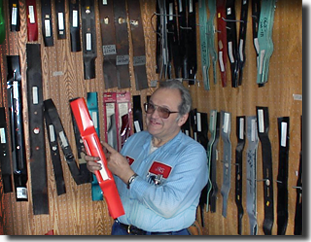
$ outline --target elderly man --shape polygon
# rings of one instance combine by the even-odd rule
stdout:
[[[201,191],[208,181],[208,173],[206,152],[202,145],[181,132],[181,127],[187,120],[191,106],[191,97],[189,91],[177,80],[159,82],[159,87],[152,95],[149,102],[144,104],[146,116],[147,131],[142,131],[131,136],[124,145],[120,153],[104,142],[109,170],[116,176],[115,180],[126,214],[117,218],[112,228],[112,235],[140,234],[145,235],[189,235],[187,228],[195,222],[196,211]],[[96,161],[96,157],[86,156],[87,166],[91,173],[102,168]]]

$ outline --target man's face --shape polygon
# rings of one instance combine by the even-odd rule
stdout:
[[[177,122],[176,120],[179,114],[177,113],[171,113],[168,118],[164,119],[159,116],[158,106],[165,108],[172,112],[178,111],[178,107],[182,100],[179,90],[173,89],[159,88],[161,89],[156,90],[151,97],[149,102],[157,107],[154,112],[146,116],[147,129],[154,137],[159,139],[168,140],[174,137],[180,131],[180,127],[186,122],[188,115],[183,115]]]

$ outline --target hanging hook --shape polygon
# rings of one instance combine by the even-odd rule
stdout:
[[[186,27],[180,26],[181,29],[187,29],[191,30],[193,28],[189,27]]]
[[[246,21],[242,20],[237,20],[225,19],[223,16],[222,19],[223,20],[226,22],[240,22],[244,23]]]

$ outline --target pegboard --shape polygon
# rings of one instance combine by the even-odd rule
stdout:
[[[261,87],[256,84],[257,69],[256,64],[256,53],[253,45],[251,20],[251,2],[249,6],[248,22],[245,52],[246,56],[242,86],[232,89],[230,81],[227,87],[223,88],[220,82],[219,68],[217,66],[217,85],[211,84],[211,91],[206,91],[202,88],[193,88],[193,97],[198,97],[195,103],[199,111],[208,113],[213,109],[230,112],[232,116],[232,127],[231,137],[233,154],[232,155],[232,164],[235,160],[235,150],[237,143],[235,128],[236,124],[235,117],[243,115],[248,116],[256,115],[256,106],[264,106],[269,107],[269,117],[270,125],[269,136],[272,147],[272,153],[274,188],[274,224],[272,234],[277,234],[277,215],[276,211],[277,201],[278,147],[277,117],[290,116],[290,144],[288,186],[289,199],[288,204],[288,225],[286,234],[293,234],[296,198],[296,190],[291,187],[296,186],[299,161],[299,154],[301,146],[300,137],[300,117],[302,113],[302,102],[299,97],[302,93],[302,43],[301,26],[302,6],[300,1],[278,1],[276,5],[272,37],[274,49],[270,62],[268,83]],[[231,172],[231,188],[228,203],[228,213],[226,219],[221,215],[222,209],[222,196],[218,191],[217,209],[216,213],[206,213],[204,233],[212,235],[227,234],[237,235],[237,208],[235,202],[235,168],[233,164]],[[258,235],[264,234],[262,228],[264,218],[263,197],[263,183],[258,181],[257,188]],[[242,222],[242,234],[249,235],[248,216],[246,210],[246,181],[243,180],[243,202],[244,214]],[[221,161],[223,145],[221,138],[218,146],[219,156],[217,167],[217,182],[218,186],[222,184],[222,165]],[[257,156],[257,175],[259,181],[262,176],[262,167],[261,146],[259,141]],[[246,160],[245,151],[247,147],[247,142],[244,149],[243,164],[243,174],[246,174]],[[236,1],[236,16],[240,16],[240,7],[241,1]],[[228,80],[231,80],[229,65],[227,73]],[[199,72],[198,79],[202,78]],[[237,30],[239,25],[237,22]]]
[[[200,43],[197,44],[198,60],[198,71],[195,85],[188,86],[193,98],[193,108],[197,108],[199,112],[209,113],[212,109],[223,110],[231,113],[232,117],[231,131],[232,151],[232,161],[235,161],[236,133],[235,135],[236,116],[244,115],[249,116],[256,115],[256,106],[269,106],[270,126],[269,136],[272,145],[273,165],[273,178],[276,179],[278,171],[278,146],[277,117],[284,116],[290,116],[290,144],[288,185],[289,197],[288,205],[289,211],[287,234],[293,234],[296,197],[296,190],[291,187],[296,185],[299,160],[300,144],[300,117],[302,113],[302,101],[295,98],[295,94],[302,95],[302,8],[301,1],[278,1],[274,17],[273,36],[274,50],[270,60],[269,76],[268,83],[259,88],[256,82],[256,55],[252,40],[251,9],[251,3],[249,7],[246,47],[246,59],[242,86],[233,89],[229,80],[226,88],[221,86],[219,67],[217,62],[217,84],[211,83],[211,89],[206,91],[202,82],[202,76],[200,58]],[[6,204],[4,215],[4,234],[19,235],[42,235],[51,230],[60,235],[106,235],[110,233],[113,220],[109,215],[105,201],[91,201],[91,184],[86,184],[77,186],[73,180],[63,157],[62,162],[67,193],[57,197],[53,167],[51,163],[49,150],[47,150],[47,164],[49,207],[50,214],[46,215],[33,215],[31,195],[28,202],[16,203],[14,194],[5,194],[1,202]],[[39,36],[37,43],[41,44],[41,53],[42,71],[44,86],[44,99],[52,98],[60,116],[70,144],[74,144],[74,136],[68,100],[77,97],[86,97],[87,92],[98,92],[99,110],[100,120],[104,121],[103,104],[103,91],[118,91],[117,88],[105,89],[104,84],[104,77],[102,69],[103,57],[101,47],[101,39],[98,6],[99,1],[95,0],[96,34],[97,45],[96,72],[96,78],[91,80],[83,80],[83,59],[82,52],[71,53],[70,49],[69,26],[69,6],[66,0],[66,24],[67,38],[59,41],[54,34],[54,47],[44,47],[41,29],[41,2],[37,0],[37,13]],[[26,51],[27,35],[26,10],[25,1],[20,0],[21,32],[9,32],[9,21],[6,21],[6,40],[1,46],[1,74],[2,80],[1,87],[0,104],[6,107],[6,55],[20,55],[22,68],[23,92],[26,93]],[[218,196],[216,213],[204,212],[205,226],[202,233],[212,235],[237,235],[237,210],[234,197],[235,175],[235,169],[232,165],[231,176],[231,188],[228,201],[228,211],[226,219],[221,215],[222,199],[219,191]],[[146,63],[148,82],[158,80],[158,76],[155,71],[156,35],[155,31],[156,21],[154,14],[156,10],[156,0],[140,0],[146,50]],[[131,88],[123,89],[133,95],[140,95],[142,104],[146,101],[146,97],[153,92],[153,88],[137,91],[133,74],[133,68],[130,63]],[[258,183],[257,191],[258,203],[258,234],[264,234],[262,229],[263,219],[263,184]],[[244,214],[242,222],[242,235],[249,235],[248,216],[246,212],[246,181],[243,181],[243,202]],[[222,164],[220,160],[222,156],[223,143],[220,137],[218,148],[219,155],[217,181],[219,188],[222,183]],[[28,119],[26,94],[23,97],[26,143],[26,147],[29,147],[28,134]],[[257,166],[258,178],[262,177],[261,148],[259,144],[258,149]],[[272,233],[276,235],[276,199],[277,185],[275,181],[274,186],[274,193],[275,219]],[[56,19],[54,1],[52,2],[53,33],[56,33]],[[236,0],[236,16],[240,17],[240,10],[241,0]],[[104,122],[99,122],[101,139],[104,140]],[[9,20],[8,3],[4,1],[5,18]],[[246,174],[246,159],[244,154],[243,159],[243,174]],[[130,49],[130,60],[132,57],[131,34],[129,31]],[[77,151],[75,146],[71,145],[75,155]],[[197,31],[197,39],[199,42],[199,25]],[[28,190],[31,191],[31,183],[28,182]],[[215,47],[217,42],[217,35],[215,35]],[[226,71],[230,80],[230,71]],[[210,79],[212,80],[212,74],[210,69]],[[29,157],[29,149],[27,149],[27,157]],[[29,170],[28,178],[31,179]]]

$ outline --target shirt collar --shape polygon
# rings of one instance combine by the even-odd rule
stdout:
[[[160,147],[164,147],[173,142],[175,142],[181,139],[182,135],[183,135],[182,131],[178,131],[180,132],[172,139],[166,143],[162,146]],[[147,136],[145,144],[143,145],[143,149],[148,149],[150,148],[151,138],[152,140],[152,136],[149,132],[148,134],[150,135]]]

